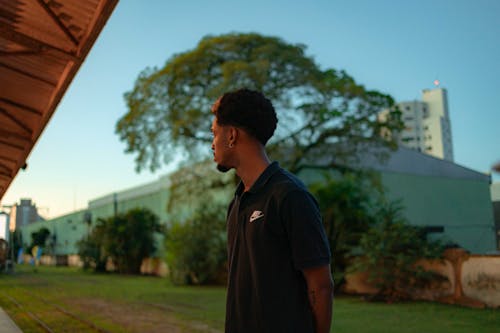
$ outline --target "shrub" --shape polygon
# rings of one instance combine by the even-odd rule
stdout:
[[[83,238],[77,243],[78,251],[79,256],[83,263],[84,270],[91,269],[97,272],[104,272],[106,269],[106,263],[107,257],[103,248],[104,244],[104,240],[103,239],[105,230],[104,221],[100,220],[96,226],[94,227],[89,235]]]
[[[172,282],[179,284],[205,284],[220,283],[224,281],[227,262],[227,256],[224,213],[225,209],[220,206],[216,206],[203,205],[197,209],[192,217],[183,223],[178,222],[173,224],[168,230],[165,242],[166,248],[166,258]]]
[[[396,202],[387,204],[380,209],[377,215],[379,223],[371,228],[361,237],[360,248],[363,255],[357,258],[350,270],[357,271],[366,271],[368,275],[368,281],[374,284],[379,290],[371,299],[392,302],[411,298],[413,290],[422,288],[434,281],[444,278],[432,271],[425,270],[418,262],[422,259],[439,259],[444,248],[439,241],[428,241],[422,229],[407,224],[405,219],[401,214],[402,207]]]
[[[144,208],[136,208],[124,213],[105,219],[99,219],[97,225],[92,231],[88,238],[80,241],[79,246],[79,253],[86,267],[94,267],[95,270],[101,270],[105,264],[108,257],[111,258],[118,272],[132,274],[139,274],[142,261],[156,251],[156,246],[153,234],[163,232],[157,216],[149,210]]]
[[[31,239],[32,241],[28,249],[28,253],[31,253],[33,248],[36,246],[41,247],[39,248],[45,249],[46,242],[50,234],[50,230],[44,227],[36,231],[31,233]]]
[[[362,236],[375,222],[374,211],[375,202],[381,194],[375,191],[372,194],[369,189],[373,188],[372,184],[377,180],[375,175],[358,173],[347,173],[338,177],[326,176],[326,180],[321,182],[316,183],[311,186],[311,191],[318,201],[320,207],[326,234],[328,239],[332,256],[331,267],[332,273],[335,283],[335,287],[337,290],[343,285],[346,270],[350,262],[349,259],[354,249],[358,247]]]

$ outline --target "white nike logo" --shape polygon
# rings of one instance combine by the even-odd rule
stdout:
[[[255,210],[250,217],[249,220],[250,223],[264,216],[264,213],[262,211],[256,210]]]

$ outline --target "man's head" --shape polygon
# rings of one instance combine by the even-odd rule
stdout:
[[[262,93],[246,89],[240,89],[223,95],[215,102],[212,108],[212,112],[215,116],[212,126],[212,131],[214,135],[212,146],[214,153],[214,158],[218,165],[219,171],[226,171],[233,167],[231,160],[232,151],[234,148],[239,131],[243,131],[245,135],[252,139],[256,145],[264,146],[273,135],[277,124],[277,120],[276,113],[272,104]]]

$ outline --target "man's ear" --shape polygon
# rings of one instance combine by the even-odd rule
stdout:
[[[229,137],[228,139],[229,143],[234,145],[237,141],[238,140],[239,132],[237,128],[233,126],[232,125],[229,129]]]

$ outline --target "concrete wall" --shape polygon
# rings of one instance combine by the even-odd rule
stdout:
[[[423,260],[419,262],[425,269],[435,271],[448,280],[446,281],[438,282],[425,289],[414,289],[410,291],[414,299],[430,300],[444,303],[461,305],[480,308],[487,307],[500,308],[500,256],[488,255],[470,255],[461,249],[450,249],[445,251],[444,256],[444,260],[435,260],[433,261]],[[363,272],[347,274],[346,281],[343,291],[350,294],[376,294],[377,290],[367,279],[367,273]]]
[[[463,262],[462,266],[461,283],[464,295],[470,298],[480,300],[490,307],[500,307],[500,256],[471,256]]]

